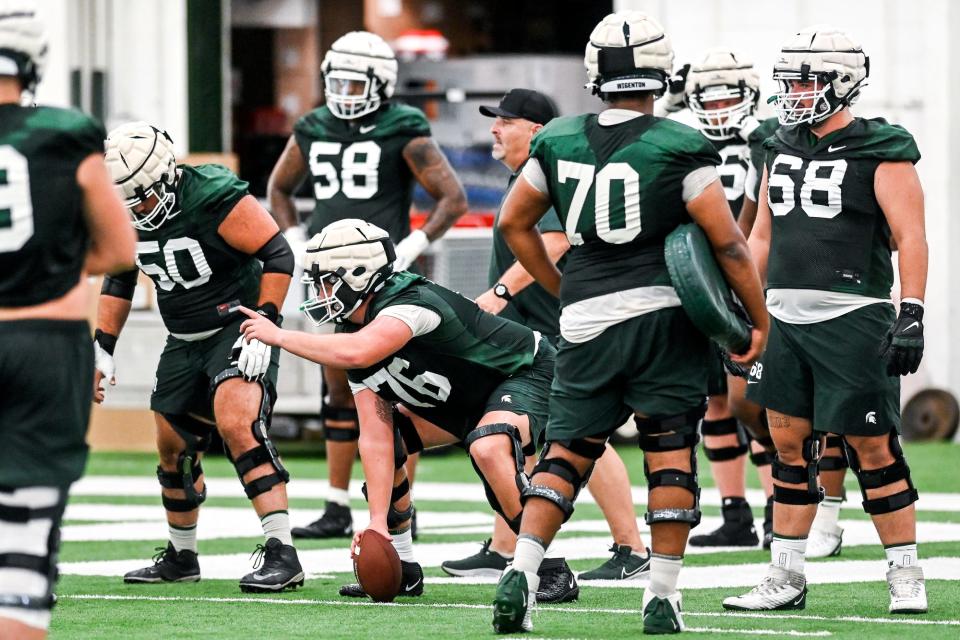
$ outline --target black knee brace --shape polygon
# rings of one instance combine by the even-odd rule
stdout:
[[[401,483],[393,488],[391,494],[391,501],[387,516],[387,523],[388,529],[394,529],[404,522],[412,518],[415,510],[412,499],[408,508],[400,510],[395,507],[395,503],[408,494],[410,490],[409,481],[405,478]],[[365,482],[361,485],[361,491],[365,500],[369,502],[367,486]]]
[[[325,396],[321,398],[321,407],[320,416],[324,423],[324,436],[326,440],[333,442],[355,442],[359,439],[358,416],[355,408],[336,407],[329,405]],[[349,427],[329,426],[326,421],[352,422],[354,426]]]
[[[773,495],[775,501],[785,504],[801,505],[818,504],[823,500],[824,492],[818,485],[818,468],[817,464],[820,454],[820,439],[815,434],[803,440],[801,453],[806,465],[787,465],[782,463],[776,455],[772,464],[772,477],[783,482],[794,484],[807,484],[806,490],[801,490],[782,487],[775,484]]]
[[[896,431],[891,431],[889,435],[889,444],[891,452],[894,458],[894,462],[888,466],[879,469],[867,470],[862,469],[855,450],[844,440],[846,454],[851,469],[857,477],[861,488],[864,511],[871,515],[876,515],[893,512],[906,507],[918,500],[918,493],[911,480],[909,467],[904,457]],[[873,499],[867,497],[867,489],[875,489],[892,484],[901,480],[906,480],[908,488],[892,495]]]
[[[573,497],[569,499],[559,492],[549,486],[532,483],[521,491],[520,501],[523,506],[530,497],[537,497],[549,501],[559,508],[563,515],[563,522],[568,521],[574,511],[574,503],[582,487],[587,484],[592,468],[582,477],[574,466],[562,458],[547,458],[552,442],[547,442],[541,454],[541,458],[534,467],[531,478],[540,473],[550,474],[558,477],[570,484],[573,490]],[[602,453],[602,447],[597,448],[595,443],[579,439],[573,446],[584,452],[592,451],[598,458]],[[564,442],[560,444],[577,454],[582,455],[569,446],[571,442]]]
[[[398,431],[407,454],[412,455],[419,453],[424,449],[423,443],[411,419],[395,408],[393,409],[393,422],[395,429],[395,438]]]
[[[470,432],[464,440],[463,445],[469,455],[472,445],[480,438],[503,434],[508,436],[511,441],[511,450],[513,454],[515,465],[515,480],[518,491],[522,493],[529,484],[529,479],[524,469],[525,455],[523,451],[519,429],[515,426],[507,423],[496,423],[480,426]],[[471,455],[471,462],[484,487],[488,502],[495,512],[501,515],[515,533],[519,533],[521,514],[511,519],[505,513],[492,488]]]
[[[745,432],[736,419],[731,417],[719,420],[703,420],[701,424],[701,433],[705,436],[712,436],[737,435],[738,445],[718,448],[711,448],[704,441],[704,452],[708,460],[714,462],[732,460],[748,453],[748,440]]]
[[[690,471],[675,469],[664,469],[651,473],[645,460],[644,471],[648,484],[648,491],[660,486],[676,486],[684,488],[691,492],[694,497],[693,508],[673,508],[650,510],[645,514],[645,521],[648,525],[665,522],[685,522],[694,527],[700,522],[701,514],[699,507],[700,492],[697,473],[696,446],[699,440],[698,425],[705,411],[705,406],[701,405],[683,414],[657,418],[635,418],[639,433],[640,448],[647,452],[667,452],[690,448]]]
[[[829,456],[825,455],[820,458],[818,466],[819,471],[840,471],[845,469],[849,466],[846,457],[843,438],[839,436],[830,435],[826,437],[826,441],[824,449],[839,448],[841,452],[839,456]]]
[[[24,593],[0,594],[0,607],[48,611],[55,605],[56,599],[53,591],[58,575],[56,563],[60,539],[60,527],[67,497],[65,491],[57,490],[56,504],[43,506],[13,506],[0,501],[0,536],[5,542],[8,548],[4,553],[0,553],[0,568],[24,570],[40,574],[46,581],[46,593],[42,595],[28,595]],[[5,530],[7,525],[17,526],[45,520],[50,522],[44,556],[27,550],[33,547],[32,543],[23,540],[21,535],[7,535],[13,531]],[[18,490],[0,486],[0,494],[7,493],[15,495]],[[28,548],[20,547],[25,542]]]
[[[212,439],[212,431],[213,427],[189,415],[177,414],[162,414],[177,434],[185,443],[185,449],[178,455],[176,471],[166,472],[159,465],[156,471],[159,484],[164,488],[184,490],[185,499],[177,499],[162,495],[162,502],[165,509],[172,512],[188,512],[194,510],[206,500],[207,490],[205,482],[199,493],[195,488],[196,481],[203,473],[198,454],[208,450]]]
[[[329,404],[326,397],[321,398],[321,406],[320,417],[325,420],[332,420],[337,421],[358,423],[358,418],[357,409],[348,407],[336,407]]]
[[[225,452],[233,464],[248,498],[252,499],[268,491],[274,486],[289,481],[289,474],[282,464],[277,449],[268,436],[268,432],[271,414],[272,398],[266,384],[260,381],[263,393],[261,402],[260,411],[256,419],[251,425],[252,434],[259,445],[234,458],[226,445]],[[247,482],[243,481],[243,476],[253,469],[267,463],[271,464],[276,472]]]

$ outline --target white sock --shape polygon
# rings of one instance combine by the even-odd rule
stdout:
[[[885,548],[885,552],[888,564],[888,568],[902,567],[912,567],[917,566],[918,556],[917,543],[892,546]]]
[[[292,545],[291,529],[288,512],[284,510],[272,512],[261,518],[261,522],[265,538],[268,540],[271,538],[276,538],[286,545]]]
[[[331,486],[328,488],[327,501],[333,503],[343,506],[349,506],[350,501],[349,492],[347,489],[341,489]]]
[[[807,543],[807,538],[793,539],[780,537],[774,534],[771,546],[771,564],[781,568],[800,573],[804,573],[805,555]]]
[[[412,527],[408,527],[405,531],[398,533],[391,531],[392,540],[392,544],[402,561],[411,562],[416,562],[413,550]]]
[[[838,524],[840,508],[843,498],[839,496],[826,496],[818,506],[815,518],[811,528],[825,531],[832,532],[837,528]]]
[[[679,573],[683,563],[683,556],[676,556],[651,553],[649,588],[655,596],[663,598],[676,592]]]
[[[188,550],[197,553],[197,535],[196,524],[188,527],[179,527],[168,523],[169,538],[176,551]]]
[[[540,541],[526,534],[519,534],[512,565],[514,569],[525,573],[529,593],[533,594],[538,590],[540,579],[537,573],[545,555],[546,551]]]

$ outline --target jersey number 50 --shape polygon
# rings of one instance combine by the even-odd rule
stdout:
[[[340,155],[342,143],[315,141],[310,145],[309,160],[310,171],[314,178],[314,197],[319,200],[330,199],[340,190],[349,199],[368,199],[374,196],[378,189],[378,169],[381,157],[381,149],[376,142],[369,140],[351,144],[343,152],[341,160],[341,169],[339,175],[334,164],[320,158]]]
[[[22,248],[34,233],[34,224],[28,165],[27,159],[11,145],[0,146],[0,253],[15,252]]]

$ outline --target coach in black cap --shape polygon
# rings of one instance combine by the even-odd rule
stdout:
[[[547,96],[536,91],[517,88],[507,92],[496,107],[482,106],[478,109],[482,115],[495,118],[499,117],[510,119],[523,119],[542,126],[558,115],[555,103]]]

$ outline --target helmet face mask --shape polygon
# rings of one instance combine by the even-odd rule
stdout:
[[[832,84],[825,74],[810,75],[804,78],[802,72],[778,71],[773,74],[779,90],[775,95],[774,108],[781,125],[808,124],[816,124],[825,120],[844,107],[846,103],[836,98],[833,92]],[[795,90],[796,84],[811,85],[801,90]]]
[[[722,85],[714,87],[707,87],[688,96],[688,107],[699,121],[701,133],[709,139],[720,141],[729,139],[735,136],[744,117],[754,114],[758,95],[750,87],[734,87]]]
[[[306,283],[315,295],[308,299],[298,307],[318,326],[331,321],[341,323],[358,308],[365,298],[362,293],[352,290],[343,279],[341,274],[337,272],[331,272],[321,273],[317,270],[315,273],[305,272],[300,282]]]
[[[131,216],[133,226],[137,229],[143,231],[152,231],[157,229],[168,220],[180,212],[175,210],[176,196],[173,186],[161,180],[156,182],[152,185],[129,198],[124,198],[125,194],[122,188],[117,187]]]
[[[381,104],[381,100],[378,83],[375,78],[357,72],[338,69],[333,69],[324,75],[325,96],[327,105],[331,112],[337,117],[343,119],[353,119],[361,117],[378,109]]]

